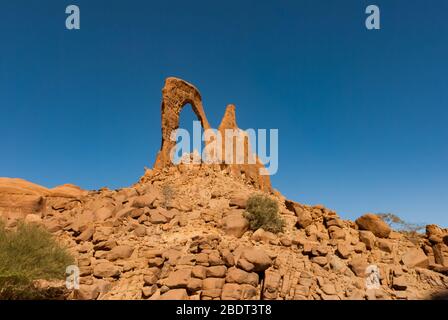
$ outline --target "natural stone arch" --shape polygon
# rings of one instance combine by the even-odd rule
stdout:
[[[194,113],[196,114],[204,130],[210,129],[210,126],[203,109],[202,100],[200,93],[193,85],[181,79],[171,77],[166,79],[162,94],[163,97],[161,109],[162,115],[162,142],[161,149],[158,154],[154,167],[157,168],[162,168],[171,164],[171,153],[176,144],[176,141],[171,141],[170,137],[172,132],[179,128],[179,119],[181,110],[188,104],[190,104]]]
[[[170,77],[166,79],[164,87],[162,91],[162,145],[153,168],[160,169],[173,165],[172,159],[172,152],[175,150],[176,142],[171,140],[171,134],[179,128],[180,113],[185,106],[189,103],[201,124],[203,129],[207,130],[211,129],[203,108],[201,96],[195,86],[179,78]],[[244,175],[245,179],[259,189],[266,191],[271,191],[270,177],[267,175],[262,175],[260,171],[264,166],[256,154],[255,157],[255,162],[248,162],[249,156],[252,152],[247,138],[244,144],[244,160],[242,164],[227,164],[222,161],[224,159],[216,159],[221,148],[221,156],[226,153],[226,145],[219,145],[219,141],[212,135],[209,140],[205,143],[207,150],[204,150],[205,156],[205,161],[201,165],[218,165],[218,168],[227,168],[232,175],[239,177]],[[235,129],[242,134],[245,135],[244,131],[240,131],[237,125],[234,105],[229,105],[218,129],[224,137],[226,129]],[[208,162],[211,158],[212,162]]]

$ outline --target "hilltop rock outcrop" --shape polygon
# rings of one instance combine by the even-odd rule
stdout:
[[[376,215],[364,215],[355,222],[342,219],[336,212],[321,205],[307,205],[286,199],[280,192],[270,192],[270,183],[243,165],[209,165],[173,166],[169,160],[170,134],[178,125],[180,109],[187,103],[192,103],[205,128],[209,127],[202,105],[199,93],[194,87],[179,79],[168,78],[163,92],[162,115],[162,145],[154,169],[148,169],[137,184],[117,190],[105,188],[94,191],[84,191],[71,185],[48,189],[22,180],[0,178],[0,215],[11,229],[19,219],[42,225],[66,246],[75,259],[80,272],[80,288],[63,294],[70,299],[94,300],[123,299],[168,300],[324,300],[429,299],[448,290],[448,230],[429,224],[425,234],[413,234],[394,231]],[[268,196],[277,203],[285,227],[282,232],[275,234],[262,229],[250,230],[244,214],[249,196],[261,193]],[[238,128],[234,108],[231,104],[227,109],[219,130]],[[10,214],[17,211],[24,213],[20,215]],[[254,164],[252,168],[260,168],[260,164]]]
[[[49,189],[22,179],[14,178],[0,178],[0,215],[12,223],[20,219],[24,219],[30,215],[31,220],[44,216],[48,209],[55,208],[67,205],[71,202],[76,201],[86,195],[87,191],[82,190],[76,186],[68,184]],[[73,202],[71,205],[75,205]]]
[[[235,176],[243,177],[259,189],[270,192],[271,188],[269,176],[265,172],[264,166],[252,150],[247,135],[243,130],[239,129],[236,123],[235,106],[230,104],[226,109],[225,113],[218,130],[221,134],[222,139],[211,136],[210,141],[206,141],[206,158],[203,165],[208,165],[207,160],[212,160],[215,165],[217,164],[227,168]],[[171,77],[166,79],[164,87],[162,91],[162,143],[153,168],[157,170],[173,166],[173,153],[176,143],[171,138],[174,131],[179,128],[179,121],[180,113],[185,105],[190,104],[204,130],[211,129],[204,110],[201,96],[197,88],[191,84],[181,79]],[[224,143],[226,129],[234,132],[235,136],[230,138],[231,145]],[[214,142],[214,147],[209,147]],[[241,146],[237,143],[241,141]],[[237,158],[237,154],[242,155]]]

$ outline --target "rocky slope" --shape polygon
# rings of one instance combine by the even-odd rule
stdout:
[[[341,219],[335,212],[321,205],[307,206],[287,199],[271,187],[269,181],[257,175],[260,165],[184,164],[172,167],[166,160],[167,147],[163,145],[154,169],[149,169],[135,186],[116,190],[103,189],[87,192],[68,184],[51,190],[21,180],[0,178],[0,215],[11,228],[21,219],[43,225],[68,247],[80,269],[80,288],[69,292],[69,299],[188,299],[192,300],[229,299],[249,300],[270,299],[298,300],[393,299],[427,299],[448,289],[448,230],[433,225],[427,226],[426,235],[412,235],[396,232],[375,215],[364,215],[354,222]],[[276,235],[260,229],[254,232],[248,230],[248,222],[243,216],[248,197],[259,192],[268,195],[278,203],[281,216],[286,224],[284,232]],[[175,110],[162,107],[162,112],[170,115],[168,121],[162,113],[164,138],[178,125],[178,112],[185,102],[200,104],[197,109],[203,123],[207,123],[197,90],[175,79],[168,81],[169,90],[164,91],[163,105],[181,103]],[[234,106],[229,106],[222,127],[235,127]],[[379,271],[379,283],[373,288],[369,272]],[[173,87],[180,86],[186,96],[181,98]],[[169,95],[170,90],[174,90],[176,99]]]

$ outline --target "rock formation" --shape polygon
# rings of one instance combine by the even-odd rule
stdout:
[[[62,203],[70,202],[88,193],[76,186],[68,184],[49,189],[22,179],[12,178],[0,178],[0,216],[4,217],[11,223],[29,216],[29,220],[43,217],[48,209],[56,208]]]
[[[179,116],[182,109],[186,104],[190,104],[204,130],[211,129],[210,125],[205,114],[200,93],[194,86],[181,79],[171,77],[166,79],[164,88],[162,90],[162,140],[161,149],[158,154],[155,162],[154,169],[162,169],[172,166],[172,152],[176,144],[170,137],[175,130],[179,128]],[[234,141],[232,150],[226,150],[224,142],[225,130],[235,130],[241,136],[245,135],[244,131],[238,128],[236,123],[235,106],[230,104],[226,109],[223,119],[218,129],[223,139],[216,144],[222,143],[221,151],[218,164],[228,168],[233,175],[246,178],[247,181],[253,184],[258,188],[265,191],[271,191],[271,186],[269,176],[260,174],[264,167],[256,155],[254,155],[248,142],[248,138],[244,138],[244,147],[242,159],[242,163],[236,163],[237,139]],[[217,144],[216,147],[211,149],[207,157],[215,159],[219,154],[217,148],[221,148]],[[232,163],[225,163],[225,154],[230,152],[234,155]],[[206,145],[214,141],[213,137]]]
[[[271,191],[271,185],[269,175],[261,175],[260,173],[264,168],[264,166],[258,158],[253,152],[249,143],[249,139],[245,132],[238,127],[236,120],[235,105],[228,105],[221,123],[217,129],[221,133],[221,137],[225,140],[226,134],[226,130],[230,130],[238,134],[240,137],[235,137],[230,145],[234,148],[230,150],[225,149],[228,144],[222,143],[222,151],[223,159],[226,160],[226,153],[230,151],[231,164],[229,165],[231,173],[236,176],[244,175],[247,180],[260,189],[266,191]],[[241,158],[239,162],[237,158],[238,152],[237,148],[239,138],[243,143],[243,149],[241,153]]]
[[[190,104],[199,121],[204,129],[209,129],[210,127],[203,108],[201,95],[195,87],[187,82],[177,78],[170,77],[166,79],[164,88],[162,90],[162,104],[161,108],[162,122],[162,142],[161,149],[158,153],[154,167],[160,169],[171,165],[171,152],[176,143],[170,139],[172,132],[179,128],[179,116],[182,109],[185,105]]]
[[[130,187],[114,190],[83,191],[69,184],[50,190],[22,180],[0,179],[0,217],[12,229],[20,218],[30,223],[38,223],[48,229],[60,242],[65,244],[75,259],[80,271],[80,288],[69,292],[69,299],[134,299],[157,300],[177,299],[194,300],[271,300],[322,300],[429,299],[448,290],[448,230],[434,225],[427,226],[426,234],[411,234],[393,231],[374,215],[368,214],[354,222],[342,219],[337,213],[321,205],[306,205],[287,199],[278,192],[272,193],[261,191],[268,182],[256,180],[259,184],[247,180],[251,175],[243,166],[225,166],[222,170],[212,166],[171,166],[168,161],[169,135],[178,125],[178,114],[184,103],[191,103],[205,127],[209,127],[197,89],[181,80],[170,78],[166,84],[162,106],[163,132],[162,147],[153,170],[149,169],[139,182]],[[278,204],[281,217],[286,223],[283,232],[274,234],[261,229],[252,232],[244,215],[248,197],[261,192],[269,196]],[[237,128],[234,106],[229,106],[219,129]],[[23,209],[20,217],[10,214],[18,208]]]

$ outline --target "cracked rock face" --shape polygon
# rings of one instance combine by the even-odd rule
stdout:
[[[238,128],[236,121],[235,105],[228,105],[218,130],[221,134],[222,140],[214,141],[217,143],[211,148],[209,144],[213,142],[213,138],[206,142],[206,147],[208,150],[208,156],[214,158],[220,154],[219,163],[223,166],[228,168],[233,176],[242,177],[259,189],[266,191],[271,191],[271,186],[269,176],[260,174],[265,169],[259,158],[253,153],[249,142],[248,135],[242,130]],[[162,91],[162,145],[155,162],[154,169],[161,169],[172,166],[172,155],[176,142],[170,139],[173,132],[179,128],[179,116],[181,111],[185,105],[190,104],[204,130],[211,129],[204,110],[200,93],[194,86],[183,80],[171,77],[166,79],[164,87]],[[232,132],[237,136],[230,138],[232,145],[225,145],[226,130]],[[238,160],[236,156],[238,141],[241,141],[240,149],[241,155]],[[231,151],[233,155],[229,155]]]

